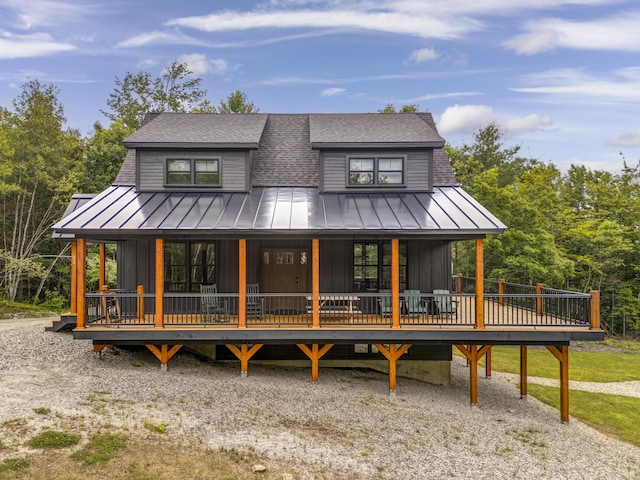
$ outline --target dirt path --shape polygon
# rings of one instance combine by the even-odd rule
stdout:
[[[52,317],[28,318],[20,318],[4,319],[0,319],[0,331],[23,327],[38,326],[48,327],[51,326],[52,322],[59,319],[59,316],[50,316]]]

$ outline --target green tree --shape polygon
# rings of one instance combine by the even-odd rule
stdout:
[[[116,76],[116,86],[113,92],[109,94],[107,104],[110,110],[100,110],[103,114],[113,122],[120,121],[125,128],[133,131],[139,128],[147,112],[187,112],[191,111],[206,112],[216,111],[206,99],[207,91],[201,88],[202,79],[194,76],[187,64],[174,61],[164,70],[160,76],[153,78],[149,72],[128,73],[121,79]]]
[[[93,174],[85,176],[80,187],[81,191],[97,193],[103,190],[113,183],[117,175],[127,151],[122,142],[128,136],[132,133],[131,129],[125,127],[120,120],[113,122],[109,128],[104,128],[98,121],[94,125],[93,134],[85,140],[86,170]]]
[[[0,262],[1,266],[0,286],[9,300],[14,300],[20,295],[22,282],[26,279],[40,279],[47,274],[42,255],[56,249],[51,246],[50,226],[61,214],[78,184],[78,180],[82,175],[82,146],[78,131],[64,129],[65,118],[62,105],[58,101],[58,90],[53,86],[31,81],[22,86],[22,91],[13,103],[14,111],[10,113],[6,111],[2,114],[0,171],[2,175],[0,182],[1,210],[0,215],[0,231],[2,238],[0,249]]]
[[[379,109],[377,113],[415,113],[419,112],[419,105],[415,104],[406,104],[401,107],[397,110],[393,104],[389,103],[383,109]]]
[[[239,90],[236,90],[227,97],[226,101],[221,100],[219,107],[215,108],[214,112],[223,114],[238,113],[259,113],[259,108],[255,107],[254,103],[249,100],[246,94]]]

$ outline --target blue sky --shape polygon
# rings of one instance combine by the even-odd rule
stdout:
[[[472,133],[492,120],[502,127],[508,144],[521,144],[523,156],[553,163],[565,171],[572,163],[615,172],[622,164],[620,151],[632,165],[640,158],[640,6],[636,0],[291,0],[191,2],[160,1],[90,1],[0,0],[0,105],[9,108],[24,82],[35,79],[58,86],[69,126],[87,134],[96,120],[109,124],[101,112],[117,77],[121,78],[128,72],[148,71],[156,76],[175,59],[186,62],[200,78],[214,104],[239,88],[265,113],[374,112],[388,104],[417,104],[434,115],[441,133],[454,147],[472,139]]]

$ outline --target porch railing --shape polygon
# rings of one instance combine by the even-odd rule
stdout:
[[[211,295],[206,299],[201,293],[165,293],[162,298],[163,318],[157,320],[155,294],[110,291],[86,294],[85,327],[110,326],[179,327],[238,326],[240,322],[239,295],[235,293],[222,293]],[[491,327],[539,326],[544,327],[591,327],[591,297],[587,294],[548,289],[541,293],[530,291],[514,293],[499,293],[490,284],[484,296],[484,326]],[[398,327],[459,326],[474,327],[476,323],[476,293],[464,291],[444,294],[424,293],[401,293]],[[319,327],[330,328],[376,326],[390,328],[394,326],[391,307],[392,297],[390,292],[353,292],[349,293],[321,293],[319,300]],[[313,327],[313,305],[311,293],[296,294],[266,293],[247,297],[245,325],[252,328]]]

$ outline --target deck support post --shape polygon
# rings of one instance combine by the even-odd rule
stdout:
[[[311,349],[305,344],[297,344],[301,351],[311,360],[312,364],[312,383],[316,384],[318,382],[319,372],[319,359],[327,353],[333,346],[333,344],[326,344],[320,349],[318,344],[312,344]]]
[[[86,242],[84,238],[78,238],[76,242],[77,244],[77,255],[76,264],[77,274],[76,297],[77,318],[76,323],[77,328],[85,328],[86,305],[85,303],[86,281]]]
[[[392,328],[400,328],[400,306],[399,283],[399,238],[395,238],[391,240],[391,275],[392,305]]]
[[[163,328],[163,305],[164,283],[164,239],[158,238],[155,243],[155,261],[156,265],[155,286],[155,328]]]
[[[160,361],[162,370],[165,371],[167,367],[168,361],[179,351],[182,346],[181,344],[172,345],[170,349],[168,344],[161,344],[159,349],[156,345],[150,344],[146,344],[146,346],[154,355]]]
[[[484,266],[483,239],[476,239],[476,264],[475,281],[476,297],[475,314],[476,318],[475,327],[478,329],[484,329]]]
[[[241,344],[240,348],[233,344],[226,344],[226,347],[240,360],[241,368],[241,377],[246,378],[248,374],[248,363],[250,359],[264,344],[254,344],[249,348],[248,344]]]
[[[375,344],[379,351],[389,362],[389,391],[391,397],[395,397],[396,393],[397,364],[397,360],[413,345],[410,344],[402,344],[398,349],[396,344],[389,344],[388,347],[383,344]]]
[[[312,328],[320,328],[320,319],[319,294],[320,289],[319,286],[319,239],[315,238],[312,241]]]
[[[246,276],[247,272],[246,245],[246,239],[238,239],[238,255],[239,259],[238,282],[238,328],[246,328]]]
[[[527,345],[520,345],[520,391],[521,399],[526,399],[528,394],[528,367],[527,360],[528,362],[527,353]]]
[[[566,345],[559,346],[550,345],[546,345],[546,348],[557,358],[560,363],[560,414],[562,423],[569,423],[569,347]]]
[[[99,243],[99,264],[98,283],[99,289],[106,285],[106,262],[105,243]]]
[[[70,243],[71,248],[70,287],[70,314],[77,314],[77,291],[76,293],[77,285],[77,243],[78,242],[74,241]]]
[[[600,309],[600,292],[593,290],[589,292],[591,297],[590,302],[590,321],[591,327],[589,329],[596,330],[601,328]]]
[[[487,352],[491,349],[492,345],[485,345],[480,348],[474,344],[467,346],[459,344],[455,344],[456,348],[467,358],[470,368],[470,403],[472,407],[478,404],[478,375],[477,371],[478,367],[478,363]]]
[[[114,346],[110,344],[94,344],[93,347],[94,354],[97,356],[100,356],[102,352],[105,348],[112,350],[114,349]]]
[[[485,376],[487,379],[491,379],[492,371],[491,360],[491,356],[492,350],[490,345],[489,348],[486,353],[485,364]]]

